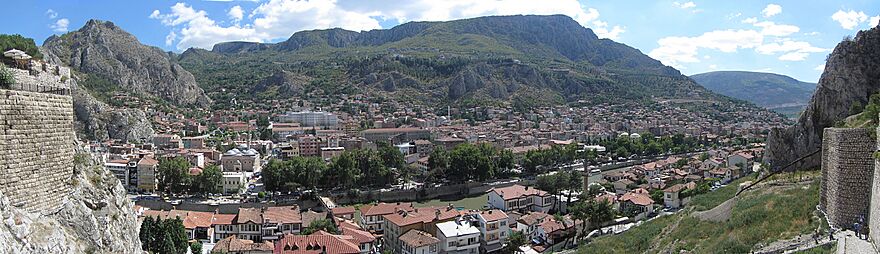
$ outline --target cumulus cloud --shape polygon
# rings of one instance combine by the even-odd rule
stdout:
[[[609,24],[599,19],[598,10],[584,6],[576,0],[562,0],[547,2],[524,0],[497,0],[493,1],[473,0],[453,0],[443,1],[421,0],[385,0],[378,2],[323,0],[270,0],[260,3],[247,17],[254,20],[248,24],[238,24],[244,19],[245,11],[234,7],[225,14],[234,22],[231,26],[224,26],[209,17],[205,11],[196,9],[184,3],[176,3],[167,14],[155,9],[150,16],[177,31],[179,40],[176,46],[179,50],[191,47],[209,48],[217,42],[236,40],[263,42],[286,38],[298,31],[314,29],[340,28],[358,31],[377,29],[381,28],[380,22],[392,20],[402,23],[410,21],[439,21],[491,15],[535,14],[539,15],[562,14],[569,16],[583,26],[592,28],[599,37],[617,39],[625,31],[625,27]]]
[[[777,42],[764,44],[756,48],[756,52],[767,55],[772,55],[782,53],[782,55],[777,59],[785,61],[803,61],[808,57],[810,53],[819,53],[829,51],[827,49],[816,47],[807,42],[790,40],[786,40],[779,43]]]
[[[814,70],[822,72],[822,70],[823,72],[825,68],[825,64],[821,64],[817,66],[814,69]]]
[[[768,4],[761,12],[764,17],[771,17],[781,13],[783,8],[779,5],[775,4]]]
[[[165,38],[165,45],[167,46],[171,46],[176,39],[177,35],[174,31],[171,31]]]
[[[849,30],[853,30],[861,23],[869,21],[869,17],[865,13],[860,11],[858,12],[851,10],[847,11],[839,10],[831,16],[832,20],[837,21],[842,28]]]
[[[683,63],[694,63],[699,62],[698,53],[699,49],[711,49],[729,53],[735,52],[740,49],[760,47],[765,37],[759,32],[754,30],[718,30],[708,32],[696,37],[666,37],[658,40],[659,47],[649,52],[649,56],[659,60],[665,64],[675,67],[681,68]]]
[[[52,25],[51,23],[50,28],[55,32],[64,33],[68,31],[69,24],[69,20],[65,18],[63,18],[56,20]]]
[[[759,22],[753,23],[754,26],[762,28],[761,33],[765,35],[774,36],[787,36],[799,32],[800,28],[794,25],[776,24],[773,22],[768,21]]]
[[[872,27],[876,27],[876,26],[880,25],[880,15],[872,17],[871,17],[869,21],[869,25]]]
[[[244,12],[241,6],[235,6],[231,8],[230,9],[227,14],[230,19],[234,24],[238,24],[243,19],[244,13]]]

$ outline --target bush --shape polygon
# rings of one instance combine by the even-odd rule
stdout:
[[[5,67],[5,65],[1,64],[0,65],[0,88],[7,89],[8,89],[13,85],[15,84],[15,78],[12,72]]]

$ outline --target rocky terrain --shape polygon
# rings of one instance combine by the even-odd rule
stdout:
[[[854,39],[847,39],[839,43],[827,59],[824,71],[820,79],[815,93],[805,111],[794,126],[784,129],[777,129],[771,130],[767,143],[766,159],[770,161],[772,167],[780,167],[821,147],[823,128],[833,126],[850,115],[850,108],[855,104],[866,105],[871,95],[880,92],[880,28],[874,28],[858,32]],[[797,168],[818,167],[820,162],[819,156],[815,156]]]
[[[145,113],[141,109],[113,107],[107,104],[105,99],[117,92],[168,103],[178,106],[206,107],[211,101],[197,84],[193,76],[173,61],[169,55],[158,48],[141,44],[135,37],[110,22],[91,20],[81,29],[59,36],[52,36],[45,41],[42,47],[46,62],[68,66],[73,69],[72,82],[77,131],[87,138],[101,140],[109,138],[131,141],[141,141],[151,138],[154,132]]]
[[[116,177],[102,166],[99,159],[91,157],[84,148],[78,146],[73,177],[68,181],[70,192],[59,209],[40,213],[29,213],[15,206],[4,196],[0,193],[0,216],[4,222],[0,226],[0,253],[141,253],[138,235],[139,229],[136,216],[132,211],[132,202],[126,198],[124,189]]]

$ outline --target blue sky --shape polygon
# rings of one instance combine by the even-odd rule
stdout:
[[[210,48],[216,42],[235,40],[274,42],[284,40],[296,31],[337,27],[358,31],[392,27],[403,22],[426,20],[446,20],[489,15],[533,14],[568,14],[582,25],[593,29],[601,37],[610,38],[634,47],[649,55],[690,75],[715,70],[744,70],[780,73],[811,82],[818,80],[826,56],[842,38],[877,24],[880,19],[880,0],[828,1],[809,0],[759,1],[616,1],[555,0],[551,1],[509,0],[396,0],[361,1],[339,0],[216,0],[212,1],[56,0],[43,1],[27,0],[3,1],[7,11],[0,15],[0,33],[19,34],[34,38],[39,44],[50,35],[78,29],[89,19],[109,20],[138,37],[143,43],[179,53],[190,47]]]

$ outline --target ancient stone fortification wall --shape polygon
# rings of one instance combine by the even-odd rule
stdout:
[[[877,142],[869,135],[869,130],[862,128],[826,128],[823,135],[822,170],[823,175],[821,188],[820,205],[826,212],[829,222],[837,227],[850,228],[862,215],[867,222],[875,162],[873,156]]]
[[[880,247],[880,160],[874,159],[874,171],[872,179],[872,192],[870,201],[869,220],[869,236],[875,248]],[[880,140],[879,138],[875,149],[880,150]],[[875,131],[880,135],[880,127]],[[876,250],[880,253],[880,248]]]
[[[68,183],[73,171],[73,146],[74,138],[73,121],[74,115],[71,96],[15,90],[0,90],[0,153],[0,191],[8,197],[13,205],[20,206],[31,212],[45,212],[57,209],[67,193]]]

